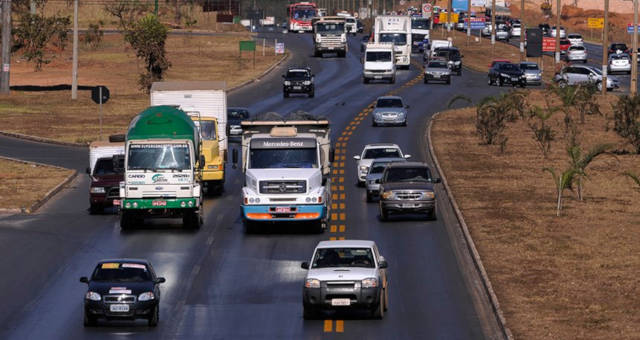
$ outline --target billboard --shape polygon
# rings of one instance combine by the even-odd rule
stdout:
[[[454,11],[468,11],[468,0],[453,0],[452,3],[452,7]]]

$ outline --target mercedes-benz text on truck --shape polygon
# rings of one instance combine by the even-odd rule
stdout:
[[[384,42],[393,43],[394,47],[396,65],[405,68],[409,68],[411,59],[412,40],[411,31],[411,18],[408,16],[380,15],[375,18],[374,33],[374,41],[377,43]]]
[[[191,118],[183,111],[170,106],[154,106],[146,109],[132,119],[127,132],[125,146],[125,181],[120,183],[121,211],[121,228],[126,229],[142,224],[145,217],[182,217],[184,226],[192,228],[199,228],[202,222],[202,209],[201,170],[204,164],[204,157],[200,156],[201,141],[199,131]]]

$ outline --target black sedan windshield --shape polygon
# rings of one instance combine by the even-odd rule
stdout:
[[[312,263],[312,268],[343,267],[353,267],[374,268],[375,265],[372,252],[370,248],[321,248],[317,250]]]
[[[121,282],[142,282],[151,280],[151,276],[146,265],[137,263],[125,263],[113,262],[111,263],[102,263],[97,266],[92,276],[91,280],[94,281]]]

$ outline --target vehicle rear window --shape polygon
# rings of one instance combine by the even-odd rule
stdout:
[[[308,72],[304,71],[288,71],[287,74],[287,78],[300,79],[302,79],[308,77]]]
[[[447,63],[442,61],[432,61],[426,66],[429,68],[448,68]]]
[[[147,267],[146,264],[118,262],[106,262],[98,265],[94,271],[92,277],[92,281],[124,282],[142,282],[151,280],[151,276]]]
[[[344,267],[353,267],[374,268],[375,264],[372,250],[369,248],[319,248],[316,252],[312,264],[312,268]]]
[[[373,149],[368,149],[366,150],[363,158],[367,159],[386,158],[401,157],[401,155],[399,149],[395,148],[371,148]]]
[[[249,113],[247,110],[243,109],[228,109],[227,112],[227,117],[230,119],[244,119],[249,118]]]

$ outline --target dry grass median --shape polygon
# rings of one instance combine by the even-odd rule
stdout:
[[[74,171],[64,169],[23,163],[0,158],[0,209],[18,209],[31,207],[34,203],[43,198],[45,194],[51,190],[69,176]]]
[[[79,98],[72,102],[70,91],[56,91],[34,92],[13,91],[9,97],[2,97],[0,104],[0,118],[3,123],[0,130],[4,131],[44,137],[66,142],[85,143],[98,139],[99,131],[98,105],[90,100],[90,91],[79,91]],[[84,47],[79,52],[79,85],[105,85],[110,89],[111,98],[103,107],[103,137],[112,133],[122,133],[131,119],[149,104],[149,96],[139,90],[137,80],[144,66],[119,35],[106,35],[101,45],[96,50]],[[241,63],[238,59],[238,41],[251,39],[250,34],[219,36],[180,36],[170,35],[167,41],[167,56],[172,65],[164,80],[225,80],[229,88],[258,76],[282,57],[273,55],[273,47],[263,58],[260,44],[256,56],[256,64],[254,69],[251,52],[244,52]],[[66,49],[40,72],[34,72],[32,64],[13,57],[11,85],[54,85],[71,83],[71,48]]]
[[[544,158],[533,137],[533,132],[523,120],[509,123],[505,133],[507,140],[506,150],[501,154],[499,146],[481,145],[476,130],[476,109],[463,109],[445,112],[435,119],[432,132],[435,150],[474,239],[502,306],[509,326],[517,339],[640,339],[640,277],[640,187],[622,173],[628,170],[640,175],[640,156],[632,154],[608,154],[596,158],[587,169],[584,201],[578,201],[575,192],[567,191],[561,218],[556,216],[556,191],[551,175],[543,167],[567,168],[568,159],[562,114],[556,114],[547,122],[556,133],[548,158]],[[613,150],[631,150],[620,137],[606,127],[613,124],[602,115],[589,115],[584,124],[579,124],[579,139],[583,148],[588,149],[598,143],[613,143]],[[543,106],[545,92],[530,90],[528,100]],[[600,97],[602,112],[611,116],[611,105]]]

